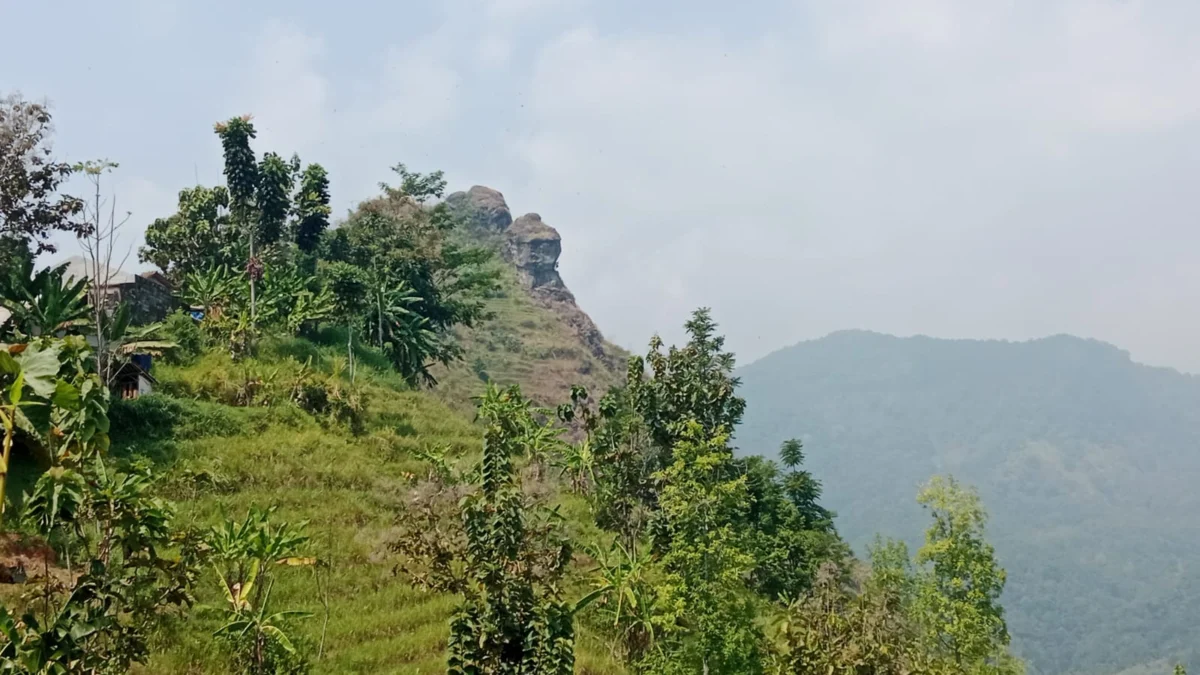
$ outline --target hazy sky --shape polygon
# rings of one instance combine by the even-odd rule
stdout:
[[[58,153],[68,158],[108,157],[122,164],[114,182],[120,206],[133,211],[132,229],[171,213],[180,187],[220,181],[219,147],[212,122],[250,111],[261,133],[256,148],[321,162],[331,171],[337,212],[370,195],[399,160],[418,170],[445,169],[453,190],[484,183],[504,192],[515,215],[535,210],[564,235],[563,277],[610,339],[639,349],[654,330],[674,341],[690,308],[710,305],[743,362],[785,345],[843,328],[866,328],[900,334],[1021,339],[1065,332],[1112,341],[1143,361],[1200,371],[1200,264],[1200,4],[1191,0],[823,0],[780,2],[602,0],[495,0],[432,2],[105,0],[0,0],[0,88],[51,99],[56,109]]]

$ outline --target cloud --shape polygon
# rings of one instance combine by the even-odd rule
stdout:
[[[1138,236],[1139,219],[1153,210],[1155,232],[1178,237],[1188,212],[1174,178],[1200,168],[1175,149],[1200,117],[1194,83],[1200,48],[1180,27],[1197,14],[1188,4],[1068,0],[997,3],[921,0],[899,6],[885,0],[858,0],[842,3],[811,2],[736,32],[694,26],[665,33],[584,26],[563,32],[538,48],[529,76],[526,117],[508,140],[512,156],[527,173],[518,186],[505,189],[514,204],[528,203],[564,233],[563,275],[599,324],[636,347],[655,329],[680,338],[675,327],[694,306],[714,305],[736,349],[751,357],[795,340],[848,326],[906,333],[1023,338],[1061,331],[1089,334],[1162,355],[1161,342],[1142,338],[1132,326],[1156,321],[1132,287],[1151,294],[1169,292],[1153,266],[1180,258],[1163,240]],[[1188,325],[1187,334],[1200,339],[1200,325]],[[1139,317],[1133,322],[1109,321],[1108,316]],[[1119,295],[1103,290],[1130,283]]]
[[[241,98],[255,118],[255,126],[259,133],[259,145],[268,148],[293,148],[301,151],[313,148],[327,142],[330,131],[329,126],[330,84],[318,66],[325,53],[325,41],[319,36],[310,34],[291,23],[273,19],[266,22],[255,40]]]
[[[422,39],[403,46],[389,46],[385,52],[382,75],[377,85],[378,100],[373,104],[370,116],[372,128],[393,131],[419,132],[453,124],[459,111],[461,78],[451,63],[451,51],[453,42],[441,33],[434,33]]]

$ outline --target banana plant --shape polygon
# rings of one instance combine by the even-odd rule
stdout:
[[[282,626],[289,618],[307,618],[311,613],[295,610],[287,610],[269,613],[270,594],[273,582],[265,581],[265,591],[255,600],[255,586],[258,582],[262,561],[255,558],[251,563],[246,578],[240,583],[230,583],[222,577],[223,588],[228,605],[226,609],[226,623],[214,632],[214,636],[221,636],[241,641],[250,640],[255,667],[260,669],[264,660],[268,641],[273,641],[290,654],[296,653],[294,645]]]
[[[160,356],[166,351],[177,347],[176,343],[161,338],[162,322],[156,322],[139,326],[131,325],[132,312],[129,304],[121,302],[110,316],[106,316],[103,322],[102,339],[99,346],[98,363],[98,370],[102,380],[106,385],[111,385],[121,365],[128,361],[134,354],[143,353]]]
[[[55,398],[59,390],[57,376],[60,365],[60,344],[53,342],[44,344],[16,344],[0,350],[0,425],[3,431],[2,457],[0,457],[0,519],[3,514],[5,493],[13,443],[17,430],[21,429],[43,438],[49,427],[49,405]]]
[[[232,640],[236,648],[248,650],[250,673],[265,673],[271,644],[276,645],[289,655],[297,651],[285,629],[287,620],[308,617],[310,613],[296,610],[270,611],[270,596],[274,581],[268,571],[275,566],[295,567],[316,565],[316,559],[297,555],[309,539],[302,533],[304,524],[272,524],[269,519],[275,509],[253,509],[240,521],[228,520],[210,530],[205,540],[227,604],[222,608],[224,623],[213,635]]]
[[[88,283],[86,279],[75,280],[65,278],[66,265],[44,268],[34,273],[32,259],[22,261],[5,276],[0,276],[0,304],[11,313],[8,323],[10,330],[28,336],[59,335],[68,332],[80,330],[89,323],[90,307],[88,300]]]
[[[648,577],[652,561],[649,551],[637,554],[629,550],[619,540],[615,540],[607,552],[593,547],[589,552],[599,563],[596,592],[604,596],[599,606],[601,614],[619,634],[619,645],[624,651],[623,657],[635,663],[654,645],[657,638],[654,621],[657,595]]]

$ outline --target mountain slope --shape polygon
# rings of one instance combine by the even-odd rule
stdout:
[[[1103,343],[1064,336],[1019,343],[894,337],[852,330],[779,351],[739,370],[749,408],[737,439],[743,452],[772,454],[784,438],[803,437],[812,471],[825,482],[827,504],[838,512],[838,529],[861,549],[878,532],[917,541],[925,518],[913,500],[918,485],[934,473],[950,473],[978,487],[992,515],[992,536],[1010,578],[1004,599],[1016,648],[1042,673],[1110,673],[1165,657],[1187,657],[1200,636],[1200,568],[1187,564],[1200,556],[1200,493],[1200,378],[1133,363],[1125,352]]]
[[[458,334],[465,353],[463,360],[437,372],[439,393],[458,408],[479,390],[481,380],[491,380],[503,385],[517,383],[534,402],[551,406],[568,400],[571,385],[578,384],[600,393],[623,379],[627,353],[605,340],[591,319],[578,306],[557,270],[562,237],[535,212],[513,219],[501,192],[477,185],[466,191],[453,193],[446,199],[455,213],[467,223],[467,237],[473,243],[490,247],[499,254],[500,290],[486,304],[492,318],[473,328],[460,328]]]

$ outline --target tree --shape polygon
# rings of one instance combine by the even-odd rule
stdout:
[[[997,563],[993,548],[983,536],[987,517],[976,491],[962,486],[951,477],[934,476],[920,491],[917,501],[929,511],[934,521],[927,530],[925,543],[917,552],[917,563],[929,567],[918,598],[918,604],[937,644],[963,672],[990,667],[1002,661],[1009,637],[1002,607],[998,601],[1006,582],[1006,573]]]
[[[28,525],[55,544],[56,552],[67,562],[67,583],[47,574],[39,576],[26,610],[17,617],[6,607],[0,607],[0,633],[6,638],[0,648],[0,671],[32,675],[47,673],[127,673],[132,663],[145,663],[151,637],[170,613],[189,606],[198,563],[196,542],[172,529],[172,505],[155,496],[154,478],[147,468],[138,466],[122,469],[107,465],[97,453],[74,468],[56,467],[41,476],[26,499],[25,517]],[[72,566],[72,554],[83,557]]]
[[[404,568],[418,585],[428,589],[459,594],[463,597],[452,617],[448,651],[448,672],[452,675],[568,675],[574,672],[574,615],[607,590],[597,589],[573,604],[564,601],[561,582],[572,557],[572,548],[559,526],[557,512],[530,507],[516,477],[513,459],[528,452],[528,445],[546,436],[545,426],[534,420],[530,405],[515,386],[503,391],[490,384],[479,400],[479,417],[485,424],[483,454],[475,475],[475,491],[466,496],[458,507],[461,529],[448,531],[436,508],[422,507],[420,516],[405,515],[406,533],[392,546],[405,557]]]
[[[448,363],[462,356],[452,332],[456,325],[471,326],[487,315],[483,299],[496,287],[499,272],[488,264],[494,254],[484,247],[459,245],[453,235],[454,220],[450,218],[444,202],[429,207],[425,201],[441,197],[445,182],[439,171],[426,175],[408,172],[402,165],[395,168],[403,180],[398,189],[383,184],[384,196],[363,203],[344,225],[327,234],[322,248],[327,260],[352,264],[366,271],[373,305],[372,325],[364,326],[364,335],[372,336],[392,358],[393,364],[409,381],[433,383],[428,367],[434,363]],[[386,295],[401,290],[412,299],[405,302],[406,321],[387,321]]]
[[[84,203],[78,198],[58,193],[60,186],[72,173],[72,165],[53,160],[49,138],[53,130],[48,105],[25,101],[18,93],[0,97],[0,238],[14,239],[27,245],[34,243],[38,253],[56,250],[46,239],[55,231],[65,231],[80,234],[88,233],[88,223],[80,217]]]
[[[291,196],[294,180],[293,168],[278,155],[272,152],[267,152],[259,164],[258,170],[259,182],[256,193],[259,219],[256,241],[264,246],[269,246],[279,241],[285,235],[285,228],[291,208]]]
[[[129,219],[129,213],[121,220],[117,220],[115,197],[109,199],[109,213],[106,220],[103,215],[102,180],[103,176],[119,166],[115,163],[105,160],[78,163],[73,170],[84,174],[94,188],[93,201],[84,207],[84,215],[90,222],[91,232],[79,239],[86,260],[89,285],[89,300],[91,307],[98,371],[102,381],[109,384],[113,375],[110,353],[106,340],[113,331],[107,324],[109,309],[108,297],[112,279],[118,269],[122,268],[128,256],[128,249],[114,270],[113,259],[117,234]]]
[[[820,483],[808,472],[800,469],[803,459],[800,442],[794,439],[783,443],[780,456],[788,471],[782,474],[774,463],[755,456],[735,460],[738,472],[746,476],[749,504],[744,522],[756,563],[750,577],[752,586],[759,592],[775,600],[795,599],[806,592],[819,569],[826,564],[843,571],[850,559],[850,551],[834,529],[833,515],[818,503],[821,492]]]
[[[214,266],[237,266],[239,244],[237,231],[229,213],[230,195],[225,187],[210,188],[198,186],[180,190],[177,213],[167,218],[157,219],[147,227],[144,246],[139,249],[139,260],[153,264],[178,282],[188,274]]]
[[[333,297],[335,315],[343,322],[347,330],[347,355],[351,382],[354,378],[355,368],[353,350],[353,339],[356,327],[366,310],[369,297],[366,275],[361,268],[345,263],[332,263],[325,269],[326,285]]]
[[[224,173],[230,200],[230,207],[236,226],[249,247],[245,270],[249,279],[251,325],[252,329],[256,316],[256,284],[262,273],[262,265],[256,254],[256,237],[260,235],[260,224],[256,211],[261,205],[257,200],[261,174],[249,141],[257,136],[249,115],[232,118],[226,122],[214,125],[214,129],[221,140],[224,157]]]
[[[663,612],[655,619],[668,646],[652,655],[651,672],[676,673],[750,673],[763,672],[762,636],[756,624],[755,602],[746,589],[744,580],[755,564],[744,534],[738,526],[748,503],[745,476],[736,475],[725,429],[719,427],[713,432],[694,419],[674,428],[679,438],[670,464],[654,476],[663,487],[659,500],[661,514],[656,545],[662,577],[657,600]]]
[[[733,353],[723,352],[724,338],[715,334],[716,326],[709,309],[702,308],[695,311],[685,327],[690,339],[683,348],[671,347],[664,355],[662,340],[656,336],[651,341],[650,350],[645,360],[636,357],[630,361],[628,386],[634,398],[634,405],[643,417],[655,444],[664,454],[660,461],[663,466],[670,463],[670,453],[680,439],[685,425],[695,422],[708,433],[715,434],[721,429],[734,429],[740,421],[745,409],[745,401],[734,393],[739,381],[732,374],[734,363]],[[650,378],[645,377],[647,364],[650,371]]]
[[[329,183],[326,170],[318,163],[306,166],[300,180],[300,185],[294,199],[295,217],[295,226],[294,239],[299,250],[307,254],[314,254],[329,224],[330,202]]]

